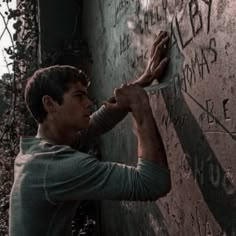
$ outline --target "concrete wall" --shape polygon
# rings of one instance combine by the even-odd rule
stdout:
[[[88,58],[86,45],[81,40],[81,21],[82,1],[70,0],[62,0],[58,1],[54,0],[46,1],[48,0],[38,0],[39,10],[40,41],[40,61],[41,65],[46,66],[54,64],[68,64],[85,68],[88,60]]]
[[[187,235],[227,235],[231,236],[236,235],[236,182],[235,178],[236,168],[236,85],[235,81],[236,47],[235,41],[236,33],[235,20],[236,2],[232,0],[125,0],[84,0],[83,34],[88,42],[94,63],[91,68],[92,90],[98,104],[112,94],[112,90],[125,81],[132,80],[141,73],[147,61],[154,35],[158,34],[160,30],[167,30],[171,36],[169,54],[171,61],[164,80],[169,80],[173,83],[161,92],[155,91],[149,93],[154,115],[164,141],[170,166],[172,178],[172,190],[168,196],[153,203],[103,201],[102,206],[102,236],[126,235],[130,236],[145,235]],[[103,160],[116,161],[131,164],[136,164],[135,139],[131,129],[131,121],[129,116],[111,132],[104,136],[101,141]]]

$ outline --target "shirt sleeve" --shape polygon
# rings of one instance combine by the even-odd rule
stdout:
[[[72,153],[72,151],[65,150],[54,156],[53,160],[47,169],[45,190],[50,200],[55,203],[62,201],[77,200],[141,200],[139,201],[155,200],[170,190],[170,171],[153,162],[139,158],[136,167],[110,162],[102,162],[93,157],[81,152]]]
[[[112,110],[107,108],[103,105],[95,112],[91,115],[90,121],[89,128],[79,132],[74,141],[72,147],[76,149],[78,149],[89,143],[92,139],[97,137],[110,130],[125,117],[128,113],[129,112],[118,110]]]

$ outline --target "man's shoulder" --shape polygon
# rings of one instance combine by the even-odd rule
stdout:
[[[50,157],[50,159],[60,159],[78,157],[82,158],[86,158],[90,156],[89,154],[82,152],[71,147],[67,145],[60,145],[53,142],[53,141],[42,138],[21,138],[20,152],[18,156],[22,156],[22,155],[26,156],[28,155],[32,157]]]

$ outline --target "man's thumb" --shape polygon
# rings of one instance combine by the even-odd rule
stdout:
[[[107,101],[103,101],[102,103],[105,107],[109,109],[113,109],[117,107],[117,104],[115,103],[111,103]]]

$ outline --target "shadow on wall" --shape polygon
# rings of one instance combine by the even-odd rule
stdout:
[[[105,224],[101,224],[101,235],[111,235],[111,231],[114,236],[126,235],[133,236],[154,236],[158,235],[163,236],[169,236],[168,229],[166,225],[165,219],[155,202],[136,202],[124,201],[120,202],[108,201],[104,201],[102,204],[103,213],[102,211],[102,222],[105,222]],[[112,212],[110,211],[112,207]],[[111,215],[111,217],[108,216]]]
[[[145,203],[145,207],[140,207],[139,210],[140,212],[136,213],[134,218],[136,222],[137,228],[139,228],[138,234],[141,236],[154,236],[158,235],[163,236],[170,236],[169,232],[168,231],[168,227],[165,222],[165,219],[156,203],[154,202],[148,202],[150,203]],[[141,218],[135,219],[138,215]],[[140,222],[142,222],[142,226],[140,228]]]
[[[228,235],[234,235],[236,224],[236,192],[232,183],[231,183],[221,165],[217,159],[215,154],[205,137],[199,125],[185,101],[182,93],[179,93],[179,96],[174,99],[175,112],[185,114],[188,119],[188,122],[183,123],[181,127],[173,122],[174,127],[183,150],[186,155],[187,162],[188,162],[201,191],[204,199],[214,217],[224,232]],[[172,117],[175,117],[173,110],[168,98],[173,97],[173,92],[169,87],[162,92],[168,112],[172,112]]]

